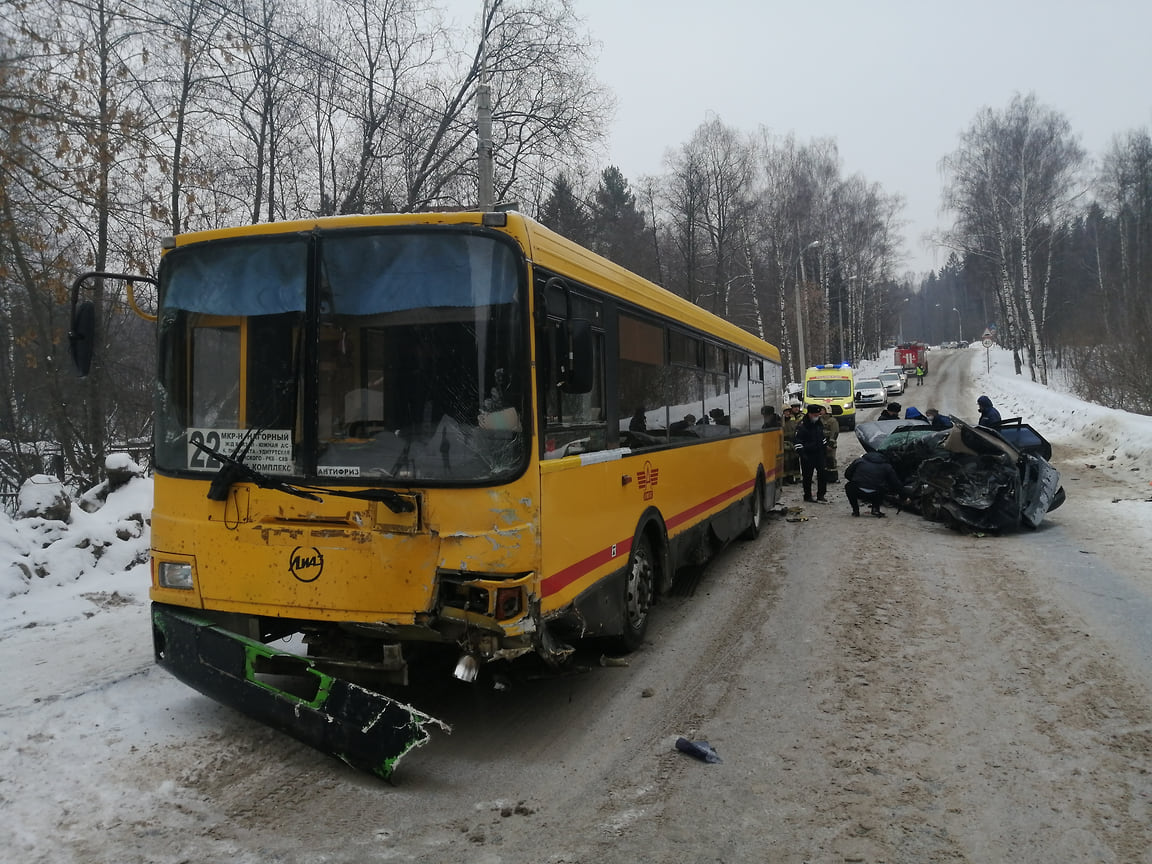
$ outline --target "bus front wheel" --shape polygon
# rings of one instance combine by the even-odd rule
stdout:
[[[650,610],[654,597],[657,571],[656,560],[651,541],[646,533],[640,533],[633,546],[625,574],[622,619],[622,631],[618,641],[620,648],[627,652],[636,651],[644,641]]]

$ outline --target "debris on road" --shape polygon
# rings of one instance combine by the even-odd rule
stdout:
[[[683,737],[679,737],[676,741],[675,746],[678,751],[685,753],[710,764],[719,763],[723,761],[707,741],[691,741]]]

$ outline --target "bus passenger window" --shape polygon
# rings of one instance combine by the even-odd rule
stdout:
[[[553,384],[546,393],[546,426],[543,438],[543,458],[551,459],[603,450],[608,446],[606,435],[606,409],[604,395],[604,333],[594,332],[594,385],[591,393],[575,394],[563,392]]]
[[[760,414],[758,405],[754,416],[756,423],[754,428],[750,408],[748,389],[748,358],[744,355],[732,351],[730,369],[731,376],[730,399],[730,426],[733,434],[743,433],[759,426]]]
[[[666,393],[671,391],[666,385],[672,369],[664,365],[664,328],[621,314],[619,319],[620,331],[620,351],[618,392],[620,445],[634,449],[666,444],[668,440],[669,412]],[[641,417],[645,428],[639,429]]]
[[[731,431],[731,417],[728,387],[728,376],[722,373],[714,372],[704,372],[705,394],[705,405],[712,428],[709,433],[714,437],[728,435]]]
[[[670,415],[673,419],[669,426],[671,444],[691,443],[701,437],[700,419],[706,417],[703,405],[703,389],[701,373],[697,368],[689,368],[682,366],[672,366],[668,371],[670,390]]]

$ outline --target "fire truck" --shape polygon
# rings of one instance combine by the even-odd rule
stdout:
[[[897,344],[894,350],[894,365],[900,366],[907,372],[913,372],[919,364],[927,372],[928,368],[927,357],[927,344],[920,342]]]

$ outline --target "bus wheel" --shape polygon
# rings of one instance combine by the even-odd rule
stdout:
[[[647,627],[650,609],[653,601],[657,574],[656,561],[651,542],[646,533],[641,533],[634,544],[625,573],[622,624],[622,632],[618,642],[620,648],[627,653],[637,650],[643,642]]]
[[[762,480],[758,477],[754,485],[754,490],[750,499],[751,503],[751,520],[749,524],[741,535],[741,539],[748,541],[755,540],[759,535],[762,523],[764,508],[764,488]]]

